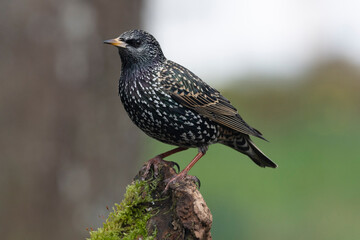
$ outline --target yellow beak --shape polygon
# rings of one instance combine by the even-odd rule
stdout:
[[[112,39],[106,40],[104,42],[105,44],[109,44],[119,47],[125,48],[128,45],[124,42],[119,40],[120,39],[114,38],[116,39]]]

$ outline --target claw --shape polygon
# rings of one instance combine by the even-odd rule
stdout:
[[[187,175],[187,172],[183,172],[185,171],[181,172],[177,175],[174,177],[170,179],[165,180],[167,183],[165,188],[163,192],[162,192],[163,194],[167,192],[171,184],[176,184],[176,182],[180,181],[186,177],[190,178],[191,180],[195,182],[195,183],[199,190],[200,189],[201,183],[199,179],[195,176],[191,176]]]
[[[201,186],[201,183],[199,179],[200,178],[198,178],[195,176],[189,176],[195,183],[197,186],[199,190]]]
[[[176,166],[177,168],[177,172],[176,170],[177,173],[180,172],[180,167],[178,163],[177,165],[177,163],[172,161],[168,161],[168,164],[169,162],[172,166],[172,167]]]
[[[178,181],[183,179],[188,174],[185,172],[181,172],[174,177],[170,179],[165,180],[167,183],[165,188],[163,192],[164,193],[166,193],[168,190],[171,184],[175,184]]]
[[[150,171],[152,165],[154,168],[154,175],[157,176],[158,174],[158,167],[157,165],[162,161],[164,160],[159,156],[157,156],[153,158],[148,161],[143,175],[143,180],[147,177]]]
[[[153,158],[148,161],[146,166],[145,169],[143,176],[143,180],[147,177],[150,171],[152,165],[154,168],[154,174],[155,178],[157,175],[158,177],[159,171],[158,165],[162,162],[166,162],[165,163],[170,165],[172,167],[176,166],[178,173],[180,170],[180,166],[176,162],[163,160],[159,154],[158,156],[157,156]]]

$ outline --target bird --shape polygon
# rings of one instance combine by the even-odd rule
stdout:
[[[174,178],[168,179],[165,191],[172,184],[184,178],[196,162],[205,155],[210,145],[220,143],[248,156],[254,163],[261,167],[277,168],[276,164],[257,147],[250,138],[251,136],[266,140],[261,132],[247,124],[239,114],[236,108],[217,90],[206,83],[188,69],[166,58],[159,43],[154,36],[143,30],[137,29],[124,32],[118,37],[103,42],[117,47],[121,62],[121,70],[118,88],[120,99],[128,115],[134,124],[149,136],[164,143],[178,146],[173,150],[160,154],[148,161],[146,168],[147,173],[151,166],[171,155],[192,148],[197,148],[198,152],[192,161],[179,173]]]

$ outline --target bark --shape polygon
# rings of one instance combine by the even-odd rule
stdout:
[[[166,183],[164,180],[168,179],[176,175],[175,170],[167,162],[161,163],[158,179],[159,177],[161,179],[153,194],[154,199],[165,198],[163,201],[155,201],[155,208],[159,210],[157,214],[149,219],[147,226],[150,235],[156,229],[157,232],[156,239],[212,239],[210,231],[212,223],[212,215],[203,197],[197,188],[196,184],[191,177],[187,177],[174,185],[170,185],[169,190],[165,193],[163,193]],[[143,174],[144,168],[138,174],[137,178]]]

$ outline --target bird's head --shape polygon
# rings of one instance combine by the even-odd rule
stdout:
[[[119,49],[119,54],[121,58],[123,66],[138,64],[142,65],[146,65],[164,61],[166,60],[164,56],[160,46],[156,39],[150,34],[142,30],[131,30],[121,34],[118,38],[110,39],[103,42],[106,44],[110,44],[115,46]]]

